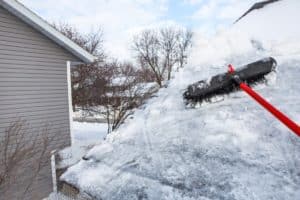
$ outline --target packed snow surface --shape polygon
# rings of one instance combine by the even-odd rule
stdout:
[[[125,200],[138,199],[151,199],[155,200],[166,199],[206,200],[210,199],[239,200],[275,200],[300,200],[300,139],[244,93],[238,92],[225,96],[214,103],[201,105],[194,109],[186,107],[182,95],[187,85],[225,71],[227,64],[231,63],[235,66],[240,66],[267,56],[273,56],[278,62],[277,73],[267,78],[267,83],[253,88],[296,121],[300,123],[300,41],[296,45],[294,39],[282,41],[279,36],[273,46],[264,45],[266,40],[254,40],[241,30],[232,29],[219,34],[212,40],[199,39],[196,44],[197,51],[193,55],[193,62],[175,74],[175,79],[170,82],[167,88],[161,89],[155,98],[150,99],[144,107],[140,109],[117,131],[111,134],[100,144],[91,149],[80,162],[67,170],[62,179],[72,184],[95,199],[121,199]],[[282,2],[297,2],[289,0]]]

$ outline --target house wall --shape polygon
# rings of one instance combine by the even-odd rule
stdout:
[[[67,85],[67,73],[66,60],[78,61],[77,58],[28,25],[18,18],[14,16],[0,6],[0,142],[4,141],[5,131],[9,125],[19,119],[26,120],[26,127],[23,129],[27,131],[26,141],[30,142],[41,134],[45,134],[52,140],[49,145],[48,151],[59,149],[70,146],[71,141],[70,137],[69,116]],[[41,199],[49,194],[52,190],[52,185],[50,161],[50,157],[45,157],[45,162],[41,168],[41,172],[32,184],[25,196],[21,193],[31,179],[33,173],[31,164],[35,163],[37,158],[33,157],[24,163],[24,170],[18,175],[18,179],[14,188],[9,197],[4,197],[0,190],[0,199]],[[10,144],[9,150],[15,148],[15,144]],[[0,166],[3,165],[3,161],[0,154]],[[40,142],[42,146],[43,141],[41,138]],[[46,127],[48,131],[43,131]]]

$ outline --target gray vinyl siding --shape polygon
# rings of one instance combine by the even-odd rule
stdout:
[[[70,145],[71,141],[70,136],[67,83],[67,72],[66,61],[80,61],[76,57],[30,26],[11,14],[0,6],[0,141],[4,139],[5,130],[10,124],[19,119],[26,120],[26,129],[30,136],[25,140],[32,141],[32,135],[42,134],[45,127],[49,127],[49,137],[53,135],[57,136],[51,141],[50,150],[61,149]],[[21,197],[18,191],[22,190],[31,172],[30,168],[26,169],[20,176],[17,184],[11,194],[13,199],[40,199],[48,195],[52,188],[50,161],[50,156],[42,168],[42,172],[36,180],[25,197]],[[35,158],[27,161],[29,166],[30,162],[34,162]],[[13,142],[10,148],[14,148]],[[3,198],[0,193],[0,199]]]

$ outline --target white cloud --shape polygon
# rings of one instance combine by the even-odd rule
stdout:
[[[232,19],[236,20],[237,19],[249,9],[257,0],[252,0],[242,1],[238,0],[240,1],[234,0],[236,1],[232,1],[231,4],[225,5],[222,9],[218,14],[217,17],[220,19]]]
[[[204,6],[201,6],[199,10],[194,13],[192,17],[194,19],[206,19],[212,17],[215,13],[218,7],[217,7],[218,5],[216,1],[209,1],[208,3],[203,5]]]
[[[150,28],[172,24],[179,25],[168,16],[169,6],[173,3],[183,3],[193,9],[197,9],[195,12],[190,14],[187,21],[192,23],[196,29],[210,36],[216,29],[227,26],[225,21],[232,22],[245,12],[256,0],[185,0],[180,2],[167,0],[77,0],[61,0],[57,1],[51,0],[19,0],[24,4],[50,22],[64,22],[69,23],[77,27],[84,32],[89,32],[92,28],[96,29],[100,26],[103,28],[105,45],[106,49],[111,56],[120,59],[125,59],[132,58],[132,53],[130,49],[133,34],[144,28]],[[178,12],[179,17],[181,15],[180,10],[174,10],[170,12]]]
[[[201,3],[205,1],[203,0],[184,0],[184,3],[192,5],[200,4]]]
[[[128,33],[137,28],[160,22],[160,18],[164,15],[167,9],[168,1],[166,0],[91,0],[87,1],[77,0],[62,0],[58,1],[48,0],[22,0],[20,1],[50,22],[67,22],[77,27],[84,32],[89,32],[91,28],[96,28],[100,26],[104,29],[104,37],[106,48],[112,56],[121,59],[126,59],[131,57],[129,49],[131,39],[132,39]]]
[[[201,6],[200,7],[197,11],[193,13],[191,17],[195,19],[207,19],[211,18],[226,19],[235,19],[240,16],[258,0],[242,0],[244,1],[238,0],[206,0],[204,4],[202,0],[185,0],[191,3],[195,3],[202,2]]]
[[[223,29],[229,26],[236,20],[258,0],[242,0],[244,1],[238,0],[203,0],[200,6],[195,12],[190,15],[190,19],[195,21],[194,22],[198,22],[199,27],[196,28],[206,35],[211,35],[221,29]],[[198,0],[192,1],[194,0],[188,0],[186,1],[198,2]]]

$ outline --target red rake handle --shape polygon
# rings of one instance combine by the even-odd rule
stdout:
[[[296,135],[300,137],[300,126],[298,126],[295,122],[290,119],[284,114],[267,101],[261,96],[246,84],[242,82],[241,82],[239,86],[244,91],[254,99],[267,110],[271,113],[279,120],[295,133]],[[232,65],[229,65],[229,73],[233,73],[234,70]]]
[[[271,113],[279,120],[289,128],[297,135],[300,137],[300,126],[298,126],[295,122],[290,119],[284,114],[268,102],[261,96],[253,90],[246,84],[244,83],[240,83],[240,88],[253,98],[261,105]]]

